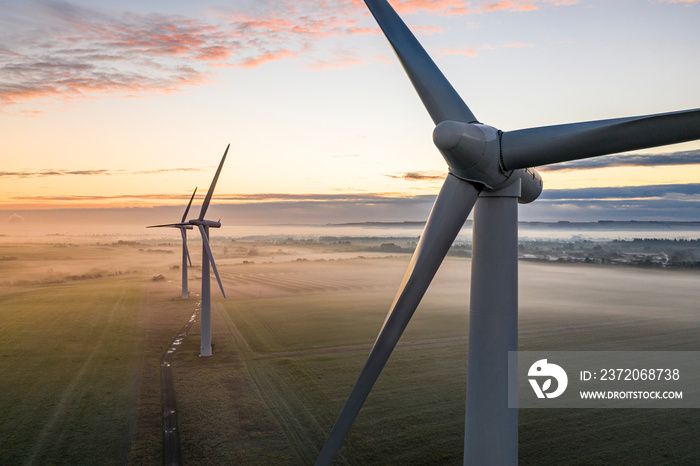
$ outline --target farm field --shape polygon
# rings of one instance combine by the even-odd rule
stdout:
[[[268,300],[225,301],[224,306],[251,348],[253,374],[267,389],[269,403],[289,437],[296,440],[301,463],[312,463],[360,370],[389,307],[405,263],[404,259],[384,259],[380,263],[395,276],[394,284],[365,292],[320,294],[314,298],[286,296]],[[468,323],[464,310],[467,300],[468,260],[448,258],[363,408],[341,452],[340,464],[377,464],[389,458],[399,464],[460,464],[462,455]],[[595,267],[521,264],[521,350],[700,350],[698,310],[698,277],[688,273]],[[520,421],[520,457],[523,464],[538,464],[546,457],[569,463],[617,463],[656,464],[667,461],[682,464],[698,459],[700,449],[694,440],[700,434],[699,413],[695,410],[522,410]],[[298,280],[306,274],[289,272],[290,279]],[[378,288],[387,282],[372,279]],[[353,271],[351,264],[343,264],[344,270]]]
[[[161,462],[160,357],[196,307],[199,268],[190,270],[190,300],[179,298],[179,244],[148,241],[101,244],[0,244],[0,257],[16,257],[0,264],[0,374],[0,464],[156,464]],[[407,265],[409,254],[350,256],[347,251],[296,244],[292,246],[214,241],[214,252],[229,300],[213,292],[213,358],[199,358],[199,321],[174,355],[173,364],[183,458],[186,464],[312,464],[371,348]],[[467,355],[469,258],[448,257],[359,415],[336,461],[340,464],[461,464]],[[524,350],[700,350],[700,276],[692,272],[564,264],[520,263],[520,348]],[[578,464],[686,464],[700,461],[700,410],[531,410],[520,410],[520,459],[523,464],[550,462]]]
[[[144,336],[139,315],[144,299],[144,293],[139,283],[132,279],[100,279],[41,288],[32,287],[0,294],[2,328],[0,332],[0,409],[2,416],[0,423],[0,464],[47,464],[62,462],[77,464],[85,461],[95,464],[123,464],[128,458],[134,423],[141,357],[144,350]]]
[[[0,427],[0,464],[127,464],[130,457],[160,459],[161,434],[158,362],[167,344],[191,313],[191,305],[183,306],[182,300],[171,300],[172,293],[178,291],[169,283],[152,281],[152,263],[136,247],[118,243],[110,246],[91,244],[38,243],[34,244],[0,244],[0,257],[13,259],[1,261],[0,296]],[[131,439],[138,436],[144,444],[151,442],[156,455],[134,448]]]

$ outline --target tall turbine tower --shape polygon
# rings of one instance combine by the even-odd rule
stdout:
[[[465,421],[464,463],[478,465],[517,465],[517,409],[507,407],[507,351],[517,351],[517,204],[535,201],[542,189],[541,178],[532,167],[639,149],[700,139],[700,109],[653,115],[559,125],[504,132],[479,122],[400,18],[385,0],[364,0],[387,38],[436,126],[433,133],[434,142],[448,164],[449,173],[438,195],[401,285],[368,358],[317,460],[316,465],[330,464],[341,445],[360,409],[468,215],[475,204],[473,235],[468,360],[467,403]]]
[[[197,190],[197,188],[195,188],[183,216],[180,224],[156,225],[146,227],[149,228],[168,227],[180,229],[182,240],[182,296],[183,300],[188,298],[188,274],[187,267],[188,261],[190,266],[192,266],[192,264],[187,245],[187,239],[186,230],[192,230],[194,226],[184,223],[188,213]]]

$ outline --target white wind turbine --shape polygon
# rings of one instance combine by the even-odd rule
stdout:
[[[197,190],[197,188],[195,188],[184,213],[180,224],[156,225],[146,227],[149,228],[167,227],[176,228],[180,230],[183,243],[182,244],[182,298],[184,299],[188,298],[188,274],[187,267],[188,261],[190,266],[192,266],[192,264],[187,245],[187,239],[186,230],[192,230],[194,226],[184,223],[188,213]]]
[[[518,417],[516,408],[508,408],[507,363],[509,351],[517,351],[518,324],[517,285],[517,204],[535,201],[542,189],[541,177],[531,167],[639,149],[700,139],[700,109],[653,115],[577,123],[504,132],[480,123],[386,0],[364,0],[387,38],[436,126],[433,133],[434,142],[448,164],[449,173],[438,195],[401,285],[368,358],[316,461],[317,465],[330,464],[341,445],[359,411],[440,265],[474,205],[468,356],[468,371],[465,425],[464,464],[507,465],[517,464]]]
[[[221,228],[221,221],[211,221],[204,218],[208,209],[211,199],[230,146],[230,143],[226,149],[202,205],[200,212],[199,217],[185,222],[184,217],[181,223],[174,224],[158,225],[158,227],[174,227],[187,229],[187,227],[192,228],[196,226],[201,234],[203,244],[202,261],[201,321],[201,333],[200,356],[212,356],[211,333],[211,307],[210,272],[210,263],[218,282],[221,291],[224,298],[226,297],[223,287],[212,253],[209,242],[209,228]]]

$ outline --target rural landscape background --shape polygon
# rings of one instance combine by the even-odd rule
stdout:
[[[228,298],[214,292],[212,309],[214,356],[199,358],[199,319],[171,356],[184,464],[312,464],[376,338],[422,227],[418,224],[270,227],[271,235],[229,236],[225,229],[212,231],[212,245]],[[161,359],[182,327],[198,310],[200,242],[191,234],[190,300],[179,297],[181,245],[177,232],[129,229],[123,232],[70,234],[72,226],[35,236],[25,226],[5,226],[0,237],[0,363],[1,373],[0,464],[159,464],[162,460]],[[697,238],[698,224],[521,225],[520,266],[520,350],[700,350],[700,249]],[[360,415],[339,455],[338,464],[462,464],[470,267],[470,233],[468,224],[459,236]],[[689,464],[699,459],[700,411],[667,409],[533,410],[520,410],[520,459],[523,464],[554,462],[578,464]],[[647,257],[637,264],[622,259]],[[653,241],[633,241],[644,236],[658,238]]]

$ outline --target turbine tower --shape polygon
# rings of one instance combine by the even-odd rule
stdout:
[[[183,243],[182,244],[182,299],[188,299],[188,274],[187,267],[188,261],[190,266],[192,266],[192,264],[187,245],[187,239],[186,230],[192,230],[194,226],[184,223],[188,213],[197,190],[197,188],[195,188],[183,216],[180,224],[156,225],[146,227],[149,228],[167,227],[176,228],[180,230]]]
[[[360,409],[448,251],[474,205],[471,287],[469,329],[467,397],[465,423],[464,464],[485,465],[517,465],[518,421],[517,408],[508,408],[507,351],[517,351],[518,308],[517,301],[517,204],[535,201],[542,189],[541,177],[532,167],[639,149],[700,139],[700,109],[661,114],[568,124],[504,132],[479,121],[386,0],[364,0],[384,33],[435,124],[433,141],[449,166],[449,173],[438,195],[401,285],[368,358],[316,461],[317,465],[330,465]]]
[[[185,222],[185,218],[189,209],[189,205],[181,223],[160,225],[155,227],[172,227],[181,228],[181,231],[197,227],[201,235],[203,244],[202,259],[201,323],[201,333],[200,356],[212,356],[211,333],[211,298],[210,275],[210,263],[213,270],[224,298],[226,298],[225,292],[213,257],[209,242],[209,228],[221,228],[221,221],[211,221],[204,218],[208,209],[211,199],[230,146],[230,143],[226,149],[201,207],[199,217]]]

